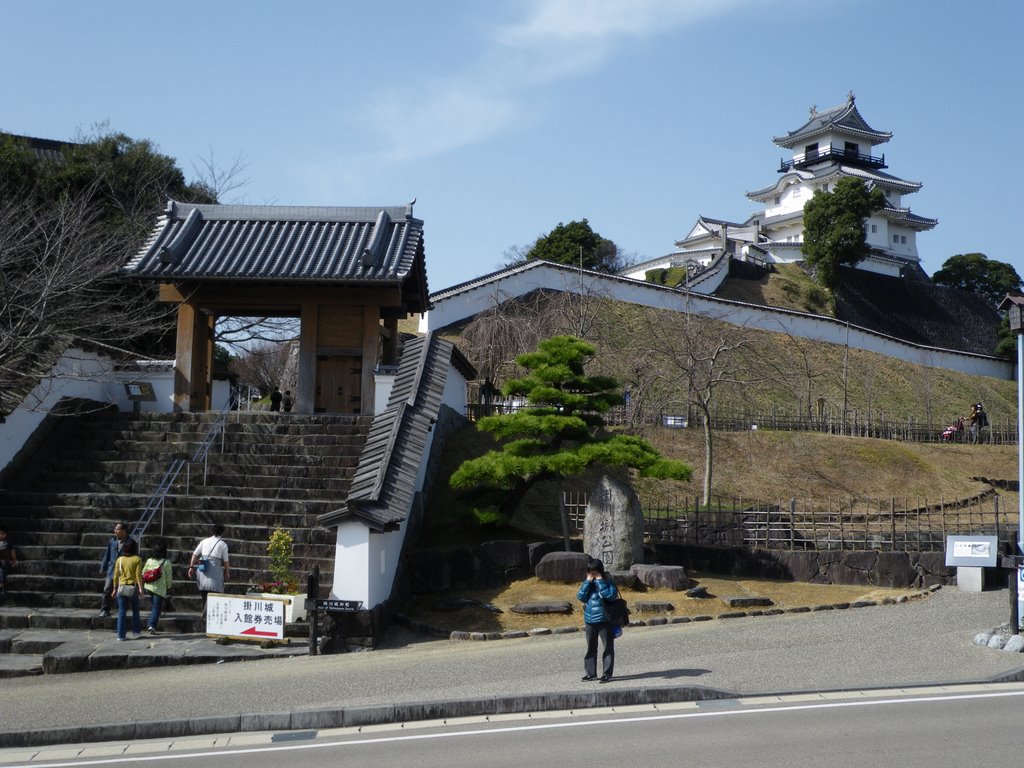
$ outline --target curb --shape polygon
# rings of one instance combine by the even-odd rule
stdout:
[[[688,685],[652,688],[610,689],[602,687],[597,690],[363,706],[252,713],[150,721],[138,721],[22,731],[0,731],[0,748],[25,748],[107,741],[123,741],[246,732],[315,730],[480,716],[493,716],[531,712],[584,710],[605,707],[615,707],[800,695],[845,693],[857,691],[887,690],[893,686],[852,687],[816,690],[809,689],[774,692],[735,692],[701,686]],[[907,683],[896,687],[903,689],[995,683],[1024,682],[1024,666],[983,680],[971,680]]]
[[[274,730],[310,730],[478,716],[490,716],[538,711],[552,711],[737,698],[741,694],[700,686],[675,686],[671,687],[600,690],[558,693],[351,707],[298,710],[290,712],[266,712],[153,721],[137,721],[33,730],[0,732],[0,748],[21,748],[116,740],[120,741]]]

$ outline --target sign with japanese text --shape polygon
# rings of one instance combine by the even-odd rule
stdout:
[[[240,596],[212,593],[207,597],[206,630],[208,635],[217,635],[246,640],[280,640],[284,639],[285,615],[285,608],[289,601],[288,598]]]

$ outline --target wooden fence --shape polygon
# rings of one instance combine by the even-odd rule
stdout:
[[[899,499],[796,499],[770,501],[735,498],[715,498],[710,506],[700,506],[697,496],[641,500],[645,519],[645,534],[648,540],[750,549],[823,550],[943,551],[947,535],[996,535],[1002,542],[1015,543],[1017,535],[1018,516],[1016,510],[1006,510],[999,497],[992,492],[971,498],[955,500]],[[587,493],[562,492],[562,504],[572,530],[582,531],[587,502]]]
[[[896,417],[885,414],[873,414],[870,418],[855,411],[848,412],[844,420],[839,413],[826,408],[814,415],[801,415],[779,409],[758,413],[736,409],[715,409],[711,415],[712,429],[719,431],[748,431],[752,429],[767,429],[781,431],[806,431],[858,437],[868,437],[914,443],[969,442],[973,438],[967,430],[945,433],[954,420],[930,424],[912,416]],[[674,410],[635,410],[628,405],[612,409],[603,415],[606,424],[613,426],[661,426],[667,428],[685,428],[699,425],[701,419],[683,406]],[[990,426],[980,429],[978,441],[985,444],[1017,445],[1018,437],[1015,416],[990,418]],[[474,422],[482,416],[511,413],[528,408],[524,401],[497,401],[489,404],[468,404],[467,415]]]

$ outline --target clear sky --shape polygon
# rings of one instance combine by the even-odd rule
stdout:
[[[224,201],[258,204],[393,206],[417,199],[414,214],[424,220],[429,287],[436,291],[498,268],[509,246],[526,245],[561,222],[587,217],[594,229],[640,260],[668,254],[700,215],[742,221],[757,209],[744,193],[773,183],[784,151],[770,139],[802,125],[812,104],[824,109],[842,103],[851,89],[867,122],[895,136],[874,153],[884,152],[890,173],[925,185],[905,201],[916,214],[939,219],[939,226],[917,239],[925,268],[931,274],[952,254],[977,251],[1024,269],[1014,236],[1024,160],[1024,57],[1021,53],[1024,5],[1020,0],[530,0],[176,0],[169,2],[82,0],[0,0],[0,131],[67,140],[105,121],[110,129],[153,141],[192,177],[204,158],[224,167],[243,156],[247,183]]]

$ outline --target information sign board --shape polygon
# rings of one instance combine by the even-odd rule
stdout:
[[[997,566],[998,546],[998,538],[994,536],[947,536],[945,566],[984,567],[993,567]]]
[[[285,610],[290,598],[240,596],[212,593],[208,596],[206,616],[206,630],[208,635],[217,635],[246,640],[280,640],[284,639]]]
[[[363,605],[362,601],[354,600],[330,599],[318,599],[315,601],[317,609],[322,609],[328,611],[356,612],[362,609]]]

